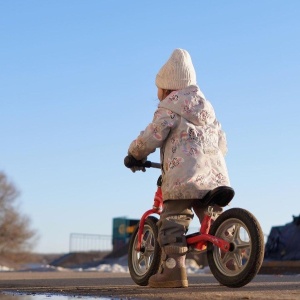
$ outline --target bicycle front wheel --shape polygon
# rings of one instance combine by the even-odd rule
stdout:
[[[212,273],[219,282],[226,286],[236,288],[241,287],[247,284],[253,279],[260,269],[264,255],[264,237],[259,223],[255,217],[248,211],[240,208],[233,208],[224,212],[216,219],[211,228],[210,234],[223,239],[230,243],[230,251],[226,252],[222,252],[219,248],[208,242],[207,256],[208,262]]]
[[[128,254],[128,264],[129,270],[131,277],[135,283],[141,286],[145,286],[148,284],[149,278],[157,272],[159,267],[161,255],[161,249],[157,241],[158,229],[156,224],[158,220],[156,217],[151,216],[146,219],[144,226],[143,235],[141,246],[141,251],[137,251],[136,248],[138,241],[138,233],[139,225],[135,230],[132,235],[130,240]]]

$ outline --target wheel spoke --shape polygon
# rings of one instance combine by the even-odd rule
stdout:
[[[145,264],[146,270],[148,270],[150,266],[151,262],[150,256],[146,256],[148,257],[145,257]]]
[[[140,254],[140,256],[139,256],[137,261],[139,265],[143,265],[142,264],[145,259],[145,258],[144,254]]]
[[[144,242],[146,247],[150,245],[151,245],[152,237],[152,235],[148,232],[147,231],[147,236]]]
[[[232,258],[232,253],[230,252],[226,252],[225,254],[221,259],[223,265],[226,265]]]
[[[234,225],[232,225],[225,230],[224,231],[221,235],[222,238],[228,241],[232,241],[234,237],[234,232],[235,230]]]
[[[240,270],[241,270],[243,266],[242,263],[242,255],[241,257],[240,253],[234,253],[233,256],[233,260],[235,268],[236,270],[236,268]]]
[[[235,224],[235,228],[233,232],[233,241],[241,241],[240,237],[240,233],[241,225],[239,224]]]
[[[240,243],[235,246],[241,250],[249,248],[249,249],[251,248],[251,244],[249,240],[249,242],[242,241],[240,238],[239,242]]]
[[[251,247],[251,243],[249,242],[245,242],[241,241],[241,243],[236,245],[237,248],[242,251],[243,250],[252,248]]]

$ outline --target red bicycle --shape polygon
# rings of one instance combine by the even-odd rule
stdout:
[[[263,261],[264,253],[264,236],[258,221],[249,211],[241,208],[233,208],[220,213],[214,211],[213,205],[217,205],[221,207],[227,206],[234,196],[235,192],[231,187],[224,186],[220,186],[209,192],[204,198],[199,200],[206,209],[205,217],[200,225],[199,231],[191,234],[186,235],[187,245],[190,251],[206,251],[208,264],[212,273],[219,283],[228,287],[236,288],[241,287],[247,284],[255,277],[259,270]],[[150,277],[157,272],[160,264],[161,249],[157,241],[158,229],[156,225],[158,219],[151,214],[156,214],[160,215],[163,204],[161,188],[161,175],[157,182],[157,188],[152,209],[146,211],[142,216],[138,225],[132,235],[129,243],[128,260],[128,265],[131,276],[135,283],[142,286],[146,286]],[[124,161],[126,167],[131,168],[135,166],[147,168],[161,168],[160,164],[148,161],[144,162],[135,160],[132,156],[127,156]]]

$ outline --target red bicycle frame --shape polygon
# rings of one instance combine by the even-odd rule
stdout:
[[[160,214],[162,210],[163,203],[161,187],[159,185],[158,187],[154,197],[154,203],[152,209],[149,210],[144,213],[140,221],[139,225],[138,236],[138,240],[136,248],[137,252],[141,250],[141,242],[143,237],[143,233],[144,225],[146,218],[150,215],[154,213],[160,215]]]
[[[209,234],[212,218],[212,210],[208,209],[201,224],[200,223],[200,228],[199,232],[192,234],[186,236],[187,245],[189,246],[194,245],[192,246],[198,250],[202,250],[206,249],[207,244],[208,240],[210,242],[219,248],[224,252],[228,252],[230,248],[230,243],[222,239]],[[152,209],[147,211],[143,214],[139,224],[138,237],[138,241],[136,247],[136,251],[141,251],[141,246],[145,221],[148,216],[154,213],[160,215],[163,205],[163,201],[161,188],[162,187],[158,186],[154,199],[154,203]]]

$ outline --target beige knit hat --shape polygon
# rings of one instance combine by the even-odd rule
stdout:
[[[186,50],[180,49],[175,49],[169,59],[163,66],[159,71],[156,77],[156,86],[163,89],[172,90],[179,90],[191,85],[196,85],[196,75],[195,71],[190,55]]]

